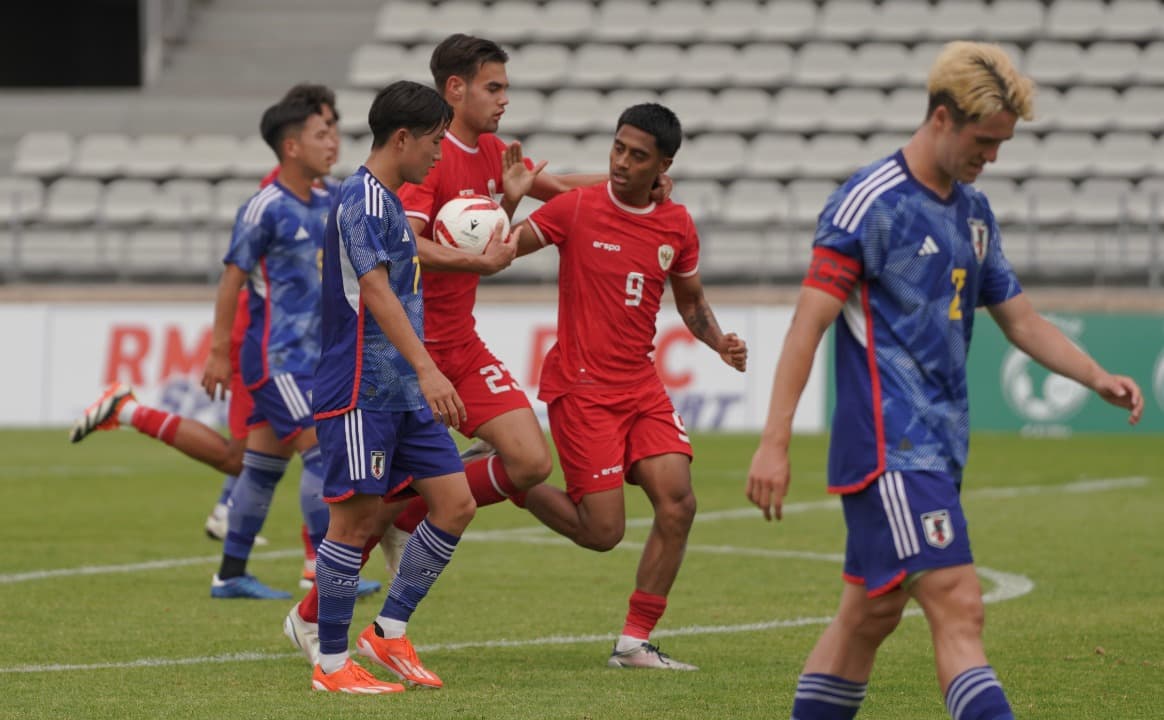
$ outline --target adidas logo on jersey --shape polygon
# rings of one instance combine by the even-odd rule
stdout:
[[[939,253],[939,248],[935,240],[931,236],[927,235],[920,249],[917,254],[919,256],[925,256]]]
[[[300,240],[309,239],[310,235],[304,226],[300,226],[294,237],[295,240]]]

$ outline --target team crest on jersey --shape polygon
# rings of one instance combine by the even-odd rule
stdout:
[[[989,230],[987,224],[983,220],[971,218],[969,222],[973,250],[978,263],[982,263],[987,253],[989,242]]]
[[[950,545],[954,537],[954,532],[951,524],[948,510],[944,509],[925,513],[921,517],[925,539],[931,546],[941,549]]]
[[[370,468],[372,476],[377,479],[381,479],[384,475],[386,460],[386,455],[385,451],[370,451]]]
[[[670,268],[675,256],[675,250],[670,244],[663,244],[658,249],[658,260],[662,270],[666,271]]]

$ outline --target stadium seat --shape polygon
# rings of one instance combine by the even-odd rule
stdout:
[[[1164,41],[1157,41],[1149,44],[1143,49],[1137,71],[1137,84],[1164,85]]]
[[[828,198],[838,188],[838,183],[827,180],[794,180],[787,185],[786,194],[789,201],[788,220],[800,227],[815,227],[819,216]]]
[[[671,199],[685,206],[697,224],[719,220],[722,214],[722,210],[724,194],[723,187],[719,182],[711,180],[695,180],[687,179],[676,182],[672,192]]]
[[[172,180],[162,184],[159,188],[153,204],[148,213],[149,219],[158,224],[177,225],[186,226],[208,222],[212,219],[214,204],[211,184],[200,180]]]
[[[745,229],[717,227],[701,236],[700,273],[702,277],[722,281],[758,280],[766,276],[765,258],[768,249],[763,229]]]
[[[881,132],[870,135],[865,141],[863,157],[867,158],[866,162],[870,162],[877,158],[885,157],[903,147],[911,138],[911,133],[895,132]]]
[[[357,134],[369,132],[368,119],[368,114],[375,96],[375,91],[355,89],[338,89],[336,93],[336,110],[339,114],[338,126],[342,134]]]
[[[999,41],[1022,41],[1038,37],[1043,31],[1045,10],[1044,5],[1040,0],[1006,0],[1002,2],[992,2],[984,16],[985,31],[991,39]],[[961,2],[961,0],[950,0],[954,2]]]
[[[671,173],[676,177],[695,177],[728,178],[740,175],[744,171],[746,152],[746,144],[743,138],[736,134],[726,134],[708,133],[697,137],[684,144],[679,161],[672,166]]]
[[[763,133],[756,136],[749,144],[745,165],[746,176],[757,178],[792,178],[802,176],[811,160],[806,151],[806,141],[798,133]]]
[[[882,115],[878,123],[880,130],[912,133],[924,122],[928,101],[928,97],[925,90],[920,88],[903,88],[892,91],[885,99],[882,108]]]
[[[1088,40],[1098,36],[1107,19],[1107,8],[1105,4],[1091,0],[1057,0],[1047,8],[1045,28],[1046,37],[1079,41]]]
[[[1126,42],[1098,42],[1093,44],[1086,50],[1080,78],[1081,82],[1108,86],[1113,85],[1126,85],[1135,81],[1140,59],[1140,50],[1135,44]]]
[[[1033,44],[1027,51],[1024,70],[1039,84],[1066,85],[1077,82],[1083,74],[1086,60],[1080,46],[1074,43],[1064,42],[1041,41]]]
[[[487,8],[485,18],[485,27],[489,29],[483,33],[491,39],[501,44],[522,43],[541,39],[541,29],[553,23],[552,13],[557,4],[545,6],[518,0],[502,0]]]
[[[980,0],[940,0],[933,8],[928,18],[928,23],[924,37],[930,39],[951,41],[966,38],[990,37],[992,30],[988,22],[990,6]]]
[[[662,88],[675,84],[682,64],[682,52],[679,47],[673,44],[639,44],[632,49],[628,58],[629,64],[623,68],[618,84],[624,87],[643,87]]]
[[[676,82],[682,86],[718,88],[729,84],[736,67],[741,63],[739,51],[733,46],[721,43],[709,44],[704,43],[691,46],[684,53],[676,74]]]
[[[1147,224],[1158,232],[1160,228],[1164,228],[1164,174],[1141,181],[1135,189],[1135,195],[1129,206],[1132,219],[1137,222]],[[1158,239],[1162,252],[1160,256],[1164,257],[1164,240]]]
[[[594,126],[590,131],[608,133],[613,137],[614,127],[617,119],[625,109],[640,103],[659,102],[661,97],[656,91],[645,89],[624,88],[612,90],[604,95],[601,106],[590,109]]]
[[[845,83],[854,64],[852,51],[842,42],[810,42],[801,47],[795,57],[793,83],[810,86],[834,87]]]
[[[711,128],[713,119],[724,114],[722,107],[716,104],[713,94],[707,90],[692,88],[677,88],[663,92],[660,96],[660,102],[674,112],[680,120],[683,131],[688,134],[703,132]]]
[[[912,70],[913,62],[906,47],[898,43],[867,43],[858,46],[851,56],[851,63],[845,77],[850,82],[855,85],[882,87],[893,87],[905,84],[921,84],[924,80],[924,75],[915,74]]]
[[[1061,106],[1055,109],[1055,117],[1057,121],[1057,127],[1069,130],[1079,130],[1097,132],[1108,130],[1115,124],[1120,102],[1119,96],[1114,89],[1106,87],[1078,87],[1070,87],[1062,96]],[[1051,114],[1048,108],[1040,107],[1041,98],[1036,97],[1036,113]]]
[[[885,122],[886,114],[884,109],[888,103],[886,97],[880,90],[867,88],[847,88],[838,91],[831,99],[830,111],[823,119],[821,127],[831,131],[865,133],[875,129],[896,129],[896,126]],[[924,100],[920,112],[924,116]]]
[[[1065,179],[1043,178],[1034,178],[1023,183],[1021,191],[1028,204],[1031,219],[1038,224],[1056,224],[1068,222],[1073,218],[1075,198],[1074,190],[1071,182]]]
[[[535,90],[518,90],[510,89],[508,93],[509,101],[501,121],[501,131],[506,134],[524,134],[535,131],[541,128],[544,120],[545,106],[544,94]]]
[[[98,133],[84,137],[78,142],[70,173],[84,177],[109,178],[124,174],[127,160],[133,150],[128,136],[118,133]]]
[[[268,174],[277,163],[277,159],[273,151],[266,143],[261,136],[254,135],[246,138],[240,143],[238,152],[231,164],[231,175],[240,178],[261,178]]]
[[[26,177],[0,177],[0,227],[12,224],[32,221],[40,218],[44,202],[44,188],[39,180]]]
[[[595,22],[596,10],[590,2],[554,2],[547,12],[552,9],[552,21],[545,24],[537,30],[537,36],[540,42],[555,43],[576,43],[590,39],[590,34]]]
[[[870,2],[862,2],[858,0],[830,0],[821,7],[815,31],[816,36],[825,39],[852,42],[858,42],[872,38],[872,29],[881,25],[880,7]],[[790,5],[795,3],[774,3],[778,5]]]
[[[602,96],[597,90],[579,89],[563,89],[550,94],[547,99],[544,112],[544,130],[560,132],[581,133],[598,129],[600,125],[605,126],[614,121],[597,117],[603,106]]]
[[[709,41],[741,44],[758,38],[760,29],[768,23],[766,12],[768,8],[753,0],[714,0],[709,7],[708,21],[702,28],[701,39]]]
[[[145,135],[139,137],[133,142],[131,151],[125,161],[125,174],[130,177],[157,179],[171,177],[177,174],[180,165],[186,154],[186,140],[178,135]]]
[[[1002,145],[999,151],[996,162],[988,166],[985,170],[986,174],[1016,179],[1028,177],[1035,169],[1039,156],[1039,140],[1034,134],[1018,132],[1013,138]]]
[[[96,275],[107,275],[115,271],[124,237],[124,233],[106,228],[101,229],[83,228],[45,228],[25,230],[21,233],[20,254],[21,272],[52,277],[90,277]]]
[[[227,180],[215,184],[213,191],[213,208],[210,216],[213,223],[221,227],[231,227],[234,223],[240,209],[259,189],[256,183],[250,180]]]
[[[1111,133],[1101,138],[1095,149],[1097,162],[1094,172],[1099,175],[1115,177],[1138,178],[1147,175],[1164,172],[1164,162],[1160,158],[1158,143],[1149,135],[1142,133]]]
[[[236,137],[225,135],[197,135],[192,137],[187,145],[187,152],[179,164],[178,172],[183,176],[190,178],[215,179],[228,176],[232,171],[232,163],[240,151],[240,143]]]
[[[138,179],[120,179],[112,181],[106,188],[102,205],[101,214],[104,221],[112,225],[134,225],[144,223],[157,203],[158,188],[153,181]]]
[[[31,132],[20,137],[16,144],[13,172],[20,175],[49,178],[64,174],[68,171],[73,159],[74,145],[73,139],[69,134],[61,132]]]
[[[1123,40],[1146,40],[1164,36],[1164,9],[1158,0],[1112,0],[1100,31],[1104,38]]]
[[[1079,177],[1091,173],[1096,165],[1096,142],[1091,134],[1062,132],[1048,135],[1040,145],[1035,171],[1038,176],[1058,176]]]
[[[577,142],[571,135],[553,134],[535,134],[526,138],[523,143],[523,153],[536,162],[548,161],[547,171],[553,173],[567,173],[574,172],[577,168],[579,155]]]
[[[626,2],[622,0],[606,0],[599,6],[592,31],[594,38],[602,42],[623,43],[629,44],[641,40],[648,30],[653,19],[650,6],[645,3]]]
[[[357,87],[377,89],[397,79],[402,79],[401,72],[407,63],[408,53],[401,45],[366,44],[359,47],[352,53],[349,63],[348,82]]]
[[[1130,219],[1130,206],[1133,200],[1133,192],[1132,185],[1126,181],[1108,178],[1099,179],[1093,178],[1084,181],[1075,191],[1072,220],[1079,223],[1106,225],[1116,225]]]
[[[332,171],[333,176],[342,179],[353,173],[367,158],[371,148],[372,138],[370,134],[358,136],[342,136],[341,140],[338,160]]]
[[[934,25],[931,6],[923,0],[885,0],[880,7],[878,24],[871,29],[871,36],[877,39],[904,42],[916,41],[929,36],[929,31]]]
[[[571,75],[571,67],[574,61],[569,49],[562,45],[530,44],[510,52],[510,59],[507,65],[507,73],[512,83],[521,88],[555,88],[564,84]]]
[[[609,170],[613,136],[608,132],[589,135],[585,137],[576,144],[574,152],[574,165],[575,171],[585,173],[606,174]]]
[[[806,39],[816,34],[820,36],[818,29],[818,10],[815,3],[803,2],[769,2],[762,11],[762,21],[754,27],[754,32],[758,34],[758,39],[763,41],[786,42],[794,42]]]
[[[812,88],[792,88],[783,90],[776,94],[772,102],[772,109],[768,124],[771,129],[807,132],[819,130],[825,120],[832,112],[832,104],[829,96],[824,90]]]
[[[1066,119],[1063,110],[1065,106],[1064,93],[1052,87],[1039,87],[1035,96],[1034,109],[1034,119],[1029,121],[1021,121],[1015,130],[1018,134],[1034,132],[1039,134],[1063,128],[1062,124]],[[1004,144],[1002,149],[1004,153],[1009,144]]]
[[[617,84],[629,69],[630,58],[628,50],[621,45],[607,44],[585,44],[578,48],[574,54],[569,85],[581,87],[609,87]]]
[[[729,88],[718,93],[714,99],[708,125],[712,131],[751,133],[763,129],[771,114],[771,98],[767,92],[758,89],[738,88]]]
[[[703,3],[696,0],[660,0],[652,9],[650,23],[646,29],[645,36],[649,41],[671,43],[689,43],[702,38],[706,28],[716,23],[716,16]]]
[[[1008,224],[1017,223],[1025,219],[1027,212],[1027,207],[1023,199],[1017,191],[1016,184],[1008,178],[991,175],[989,167],[985,174],[974,183],[975,188],[985,195],[996,218],[1000,225],[1005,239],[1008,231]]]
[[[722,216],[723,220],[734,225],[769,226],[785,215],[786,202],[782,186],[774,180],[740,179],[727,184],[724,194]]]
[[[860,139],[854,135],[818,135],[808,141],[804,148],[805,164],[803,175],[809,177],[821,177],[842,180],[850,175],[863,165],[875,159],[866,155],[864,145]]]
[[[745,86],[779,87],[793,78],[794,52],[784,44],[748,44],[740,50],[739,64],[730,72],[732,84]]]
[[[436,5],[426,22],[433,30],[432,40],[439,41],[452,32],[462,32],[470,35],[489,36],[490,26],[487,6],[477,0],[445,0]],[[426,49],[431,53],[431,46]]]
[[[375,24],[375,37],[383,42],[398,43],[433,38],[430,34],[440,32],[440,28],[432,25],[433,7],[427,2],[400,0],[391,0],[383,5]]]
[[[91,179],[65,178],[58,180],[48,187],[43,215],[47,221],[60,224],[70,224],[91,223],[97,220],[102,194],[102,187],[100,182]]]

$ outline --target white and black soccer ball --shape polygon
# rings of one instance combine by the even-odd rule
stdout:
[[[443,245],[471,254],[483,254],[492,232],[499,220],[503,225],[500,238],[504,239],[509,233],[509,218],[503,209],[492,198],[485,196],[466,196],[453,199],[444,204],[438,213],[433,228],[433,238]]]

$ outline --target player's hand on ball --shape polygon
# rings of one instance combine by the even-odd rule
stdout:
[[[207,359],[201,385],[212,399],[225,399],[230,385],[232,371],[228,355],[224,353],[218,353],[212,351]]]
[[[1138,423],[1142,415],[1144,404],[1143,395],[1138,385],[1132,378],[1124,376],[1106,374],[1094,384],[1094,391],[1107,402],[1118,407],[1124,408],[1130,411],[1128,423],[1134,425]]]
[[[435,419],[445,425],[455,428],[459,428],[460,424],[466,420],[466,410],[453,385],[434,365],[431,370],[423,373],[418,372],[418,379],[421,391],[428,403]]]
[[[487,268],[483,274],[491,275],[508,267],[516,257],[518,232],[514,230],[507,238],[502,235],[504,231],[502,222],[498,222],[494,228],[482,256]]]
[[[747,498],[761,509],[766,520],[770,521],[774,518],[778,521],[782,519],[783,504],[790,482],[790,466],[786,448],[782,448],[774,445],[761,442],[753,456],[747,478],[746,491]]]
[[[506,199],[516,203],[529,193],[537,176],[547,166],[547,161],[542,161],[531,169],[525,163],[520,142],[515,141],[506,147],[502,157],[502,170],[503,188]]]
[[[718,349],[720,355],[724,362],[740,372],[745,372],[747,363],[747,349],[746,342],[734,333],[727,333],[723,338]]]

